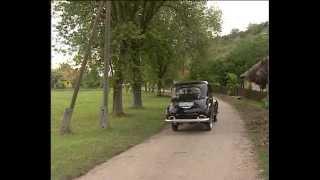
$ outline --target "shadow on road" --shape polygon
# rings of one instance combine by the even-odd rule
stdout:
[[[179,130],[175,132],[173,131],[171,131],[170,135],[193,135],[200,134],[198,135],[205,134],[206,134],[212,131],[214,131],[214,127],[211,131],[206,130],[207,127],[203,124],[199,123],[195,124],[184,124],[179,126]]]

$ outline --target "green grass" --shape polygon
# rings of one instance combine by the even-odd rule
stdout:
[[[223,95],[216,95],[218,97],[234,106],[239,112],[241,116],[245,123],[249,136],[255,147],[256,155],[258,161],[259,169],[264,170],[259,174],[265,179],[269,179],[269,154],[268,147],[269,149],[268,138],[268,120],[267,122],[268,111],[265,107],[264,103],[261,101],[256,101],[244,98],[238,99],[229,96]]]
[[[73,134],[62,136],[59,135],[59,129],[62,116],[65,108],[69,105],[73,91],[71,90],[54,90],[51,94],[51,179],[57,180],[74,178],[85,173],[96,165],[105,161],[134,145],[136,145],[157,132],[164,126],[163,118],[164,110],[169,101],[169,98],[160,98],[143,94],[143,104],[145,108],[141,109],[130,108],[132,103],[131,94],[124,93],[123,99],[125,112],[127,113],[127,116],[121,117],[115,117],[111,115],[110,120],[110,128],[106,129],[99,128],[99,109],[101,104],[102,90],[80,90],[72,118],[71,127]],[[109,94],[109,112],[111,112],[112,104],[111,100],[112,94]]]

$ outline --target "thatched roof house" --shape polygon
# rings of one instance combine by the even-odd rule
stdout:
[[[267,56],[260,61],[254,65],[248,70],[239,77],[245,81],[247,81],[252,82],[260,86],[261,89],[265,89],[268,83],[268,68],[269,56]]]

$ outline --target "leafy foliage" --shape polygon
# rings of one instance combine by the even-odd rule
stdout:
[[[132,1],[128,2],[112,1],[112,62],[111,66],[112,72],[111,81],[121,78],[123,83],[129,82],[142,81],[151,84],[157,83],[161,86],[167,84],[171,84],[173,79],[180,79],[185,77],[178,77],[180,69],[186,69],[186,73],[190,67],[194,67],[195,69],[190,70],[192,76],[197,76],[200,63],[204,65],[205,55],[210,41],[221,32],[221,11],[214,8],[207,9],[205,5],[207,1]],[[57,1],[54,5],[54,10],[61,15],[61,20],[56,27],[63,42],[71,48],[67,51],[78,49],[79,51],[74,60],[78,65],[83,58],[82,52],[88,40],[87,34],[90,30],[90,21],[96,16],[97,4],[93,1]],[[88,64],[88,68],[93,68],[100,72],[102,68],[104,31],[103,20],[100,23],[96,42],[93,47],[91,59]]]
[[[238,78],[236,74],[232,73],[227,73],[227,78],[226,76],[227,82],[227,87],[230,95],[232,95],[236,93],[234,92],[237,87],[239,87]]]
[[[239,76],[264,57],[268,56],[268,22],[265,23],[257,24],[252,24],[248,26],[248,30],[244,31],[233,30],[233,33],[222,37],[216,37],[210,44],[212,45],[208,49],[208,65],[200,70],[207,76],[203,79],[207,79],[214,84],[223,86],[227,86],[228,73],[232,73],[236,75],[239,83]]]
[[[70,87],[74,87],[78,74],[78,70],[73,68],[72,67],[72,66],[66,63],[61,63],[58,68],[51,71],[51,88],[61,88],[59,89]],[[83,76],[82,82],[81,82],[80,86],[86,88],[97,88],[102,86],[101,80],[102,82],[102,80],[100,75],[96,68],[91,68],[86,70]],[[71,86],[67,86],[70,82]]]
[[[88,88],[95,88],[102,87],[102,78],[99,74],[96,68],[91,68],[93,69],[87,70],[88,71],[84,74],[83,79],[81,82],[81,87]]]
[[[72,66],[66,63],[61,63],[57,69],[52,70],[51,75],[51,87],[54,88],[65,88],[67,87],[66,83],[71,84],[71,87],[73,87],[75,83],[77,73],[76,70],[71,67]]]
[[[62,82],[62,76],[61,72],[54,70],[52,71],[51,72],[51,88],[65,88],[63,83]]]

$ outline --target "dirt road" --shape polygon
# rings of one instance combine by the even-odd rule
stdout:
[[[148,140],[111,159],[105,163],[97,166],[85,175],[77,179],[80,180],[180,180],[178,179],[188,180],[257,180],[257,166],[254,157],[251,144],[247,137],[243,123],[239,116],[237,111],[228,104],[219,99],[219,108],[218,121],[215,125],[212,131],[203,131],[201,124],[197,125],[187,125],[180,127],[182,131],[173,132],[169,126],[159,133]]]

